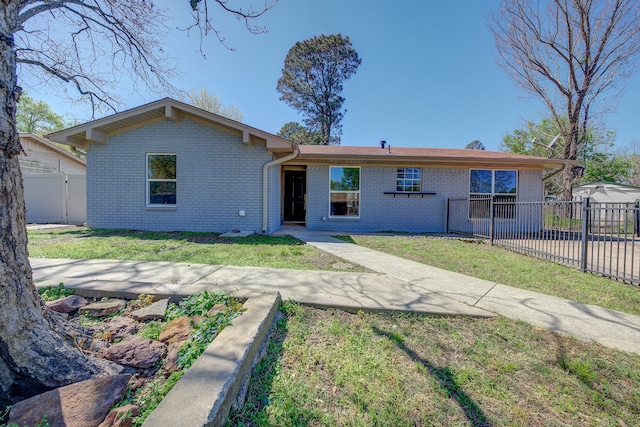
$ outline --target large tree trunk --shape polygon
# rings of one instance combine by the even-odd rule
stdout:
[[[4,405],[44,390],[68,384],[98,375],[118,371],[117,366],[86,355],[73,344],[88,331],[73,325],[46,307],[36,291],[32,281],[32,273],[28,258],[26,226],[26,215],[21,172],[19,167],[18,156],[22,150],[15,125],[16,104],[20,94],[16,74],[16,55],[14,50],[13,31],[17,26],[17,1],[3,1],[0,5],[0,409]]]

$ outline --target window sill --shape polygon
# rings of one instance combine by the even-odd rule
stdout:
[[[146,207],[145,205],[145,210],[154,211],[173,211],[177,210],[177,205],[147,205]]]
[[[413,195],[413,196],[417,196],[420,195],[422,199],[425,195],[436,195],[436,193],[434,192],[385,192],[382,194],[388,195],[392,195],[395,197],[394,198],[398,195],[402,196],[406,195],[408,198]]]
[[[360,221],[360,217],[353,217],[343,216],[345,217],[337,216],[331,216],[327,218],[328,223],[329,222],[351,222]]]

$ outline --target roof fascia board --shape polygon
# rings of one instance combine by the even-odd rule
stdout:
[[[513,167],[539,169],[547,167],[557,167],[565,164],[577,164],[577,161],[571,161],[559,160],[555,162],[541,162],[535,159],[530,160],[526,159],[463,159],[452,157],[417,157],[408,156],[389,158],[380,158],[368,156],[346,156],[302,155],[295,160],[301,162],[307,161],[317,163],[358,162],[364,164],[386,164],[390,165],[401,164],[421,164],[430,166],[440,165],[444,167],[450,166],[467,167]]]

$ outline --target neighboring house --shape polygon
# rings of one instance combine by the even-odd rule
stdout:
[[[605,227],[614,231],[629,229],[635,229],[637,234],[638,220],[638,210],[633,208],[640,200],[640,187],[609,182],[600,181],[586,184],[576,187],[572,191],[574,199],[580,200],[588,197],[590,205],[595,211],[599,212],[600,221],[592,224],[591,228],[601,232]],[[594,212],[591,216],[597,216]]]
[[[581,185],[572,189],[572,193],[574,197],[582,198],[589,197],[591,202],[600,203],[634,203],[640,199],[640,187],[609,182],[600,181]]]
[[[298,146],[285,139],[180,102],[166,98],[139,107],[49,135],[50,140],[87,149],[87,225],[96,228],[118,228],[173,231],[178,230],[227,232],[234,229],[270,233],[287,224],[301,224],[311,230],[378,231],[383,230],[445,232],[448,198],[475,198],[495,195],[505,200],[543,200],[542,172],[545,167],[558,168],[565,166],[565,161],[561,160],[476,150],[384,147]]]
[[[61,173],[84,174],[86,170],[86,166],[85,162],[51,143],[43,138],[33,134],[25,133],[20,133],[19,136],[23,151],[19,158],[20,168],[23,174],[44,173]]]
[[[86,192],[85,183],[86,166],[85,162],[38,136],[22,132],[19,136],[23,151],[19,158],[19,163],[23,178],[25,199],[28,223],[63,223],[80,224],[84,223],[86,217],[85,196]]]

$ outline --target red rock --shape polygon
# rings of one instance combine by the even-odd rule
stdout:
[[[115,299],[110,299],[108,300],[95,302],[85,306],[80,309],[80,313],[89,315],[93,317],[101,317],[110,315],[114,314],[123,309],[126,304],[125,300]]]
[[[189,335],[193,329],[193,325],[201,321],[204,317],[200,316],[194,316],[192,317],[183,317],[175,319],[165,325],[164,331],[160,335],[159,340],[164,343],[169,344],[173,342],[186,341]]]
[[[105,326],[105,332],[109,339],[109,341],[113,341],[119,339],[121,339],[134,334],[137,330],[137,326],[136,321],[128,317],[120,316],[116,316],[111,319]]]
[[[124,396],[130,376],[122,374],[87,380],[56,389],[47,392],[22,401],[13,406],[9,415],[8,424],[13,424],[31,426],[37,425],[46,414],[49,427],[98,427],[110,411],[112,406]]]
[[[166,346],[161,342],[134,335],[124,341],[114,345],[105,350],[103,354],[106,359],[113,361],[122,365],[145,369],[155,365],[166,353]]]
[[[46,302],[46,305],[52,310],[61,313],[70,313],[83,307],[88,304],[87,300],[77,295],[72,295],[67,297],[52,301]]]
[[[140,411],[138,406],[132,404],[128,404],[114,409],[110,412],[102,423],[97,427],[131,427],[133,423],[133,418],[140,415]]]
[[[166,374],[169,374],[180,370],[177,364],[178,360],[178,356],[180,347],[184,344],[184,340],[179,342],[172,342],[168,347],[168,351],[164,361],[164,370]]]
[[[223,311],[224,310],[226,306],[223,304],[215,304],[207,313],[208,316],[213,316],[218,313]]]

